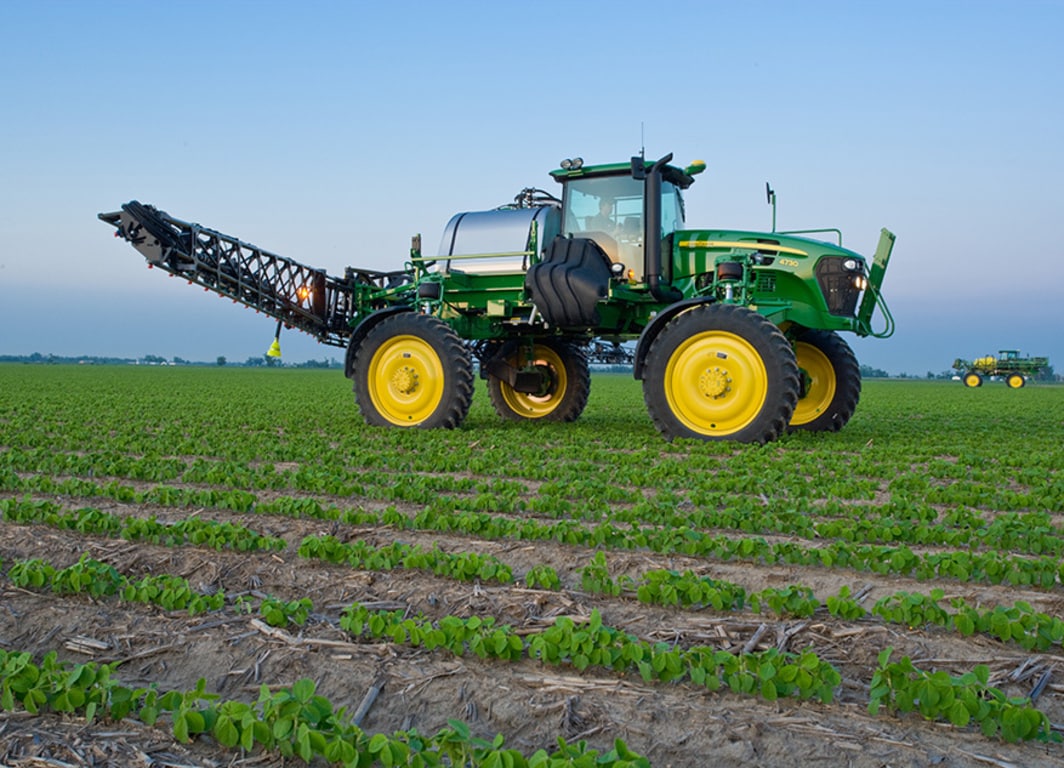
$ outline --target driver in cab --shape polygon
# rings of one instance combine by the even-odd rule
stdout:
[[[613,217],[614,199],[607,197],[602,197],[599,202],[599,212],[588,219],[587,226],[588,231],[600,231],[612,235],[616,234],[617,227],[616,222]]]

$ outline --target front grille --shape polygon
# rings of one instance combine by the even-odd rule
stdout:
[[[854,316],[856,305],[861,291],[854,285],[855,279],[862,273],[846,270],[844,264],[847,259],[843,257],[824,257],[818,263],[815,270],[816,277],[830,314],[840,316]]]
[[[756,289],[758,293],[774,293],[776,289],[776,278],[774,274],[766,273],[761,273],[758,278],[757,287]]]

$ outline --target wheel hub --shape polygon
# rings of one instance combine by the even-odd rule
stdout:
[[[540,397],[548,397],[556,388],[556,378],[548,365],[542,364],[536,364],[536,372],[539,377],[539,385],[535,396]]]
[[[727,371],[715,366],[704,371],[699,379],[699,390],[706,397],[716,399],[722,397],[731,390],[732,379],[729,375]]]
[[[391,378],[391,385],[397,392],[407,395],[412,393],[417,389],[419,384],[417,372],[412,368],[408,366],[404,366],[395,370]]]

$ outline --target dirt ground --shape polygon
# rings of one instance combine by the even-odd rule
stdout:
[[[811,619],[780,621],[765,615],[654,608],[627,597],[592,596],[581,591],[577,569],[588,562],[589,550],[550,543],[502,542],[327,524],[321,522],[200,510],[200,516],[237,521],[289,541],[288,550],[269,554],[243,554],[190,547],[166,548],[6,522],[0,529],[0,557],[5,565],[38,556],[64,567],[86,552],[132,578],[151,573],[179,574],[206,591],[312,599],[315,613],[296,631],[277,631],[230,605],[216,613],[194,617],[146,606],[30,592],[3,582],[0,588],[0,647],[42,654],[56,648],[67,661],[121,661],[116,676],[125,684],[187,690],[201,677],[222,697],[255,700],[261,685],[284,686],[308,676],[317,682],[318,692],[352,713],[375,683],[382,687],[361,725],[371,733],[413,728],[430,735],[457,717],[483,737],[505,734],[508,745],[529,754],[539,748],[553,749],[559,736],[607,750],[618,737],[657,766],[852,766],[856,767],[1064,765],[1063,747],[1036,743],[1012,745],[983,737],[975,727],[957,728],[913,716],[868,715],[868,681],[879,651],[889,645],[921,667],[960,673],[979,663],[990,665],[992,683],[1012,695],[1028,695],[1047,671],[1051,675],[1037,702],[1054,724],[1064,723],[1064,659],[1057,653],[1032,654],[989,638],[965,638],[938,628],[911,629],[872,619],[844,622],[821,610]],[[844,680],[832,705],[712,692],[687,684],[647,684],[637,675],[546,666],[532,660],[506,664],[386,643],[357,643],[337,625],[342,609],[354,601],[400,607],[431,617],[479,613],[530,631],[544,628],[557,616],[587,617],[597,607],[605,623],[651,641],[709,645],[733,651],[774,647],[794,651],[810,648],[841,671]],[[225,750],[209,740],[175,743],[166,726],[30,715],[0,713],[0,766],[282,766],[281,757]],[[493,554],[520,574],[536,563],[551,565],[564,580],[561,592],[463,583],[415,571],[361,572],[296,556],[302,536],[325,533],[382,544],[395,540]],[[798,583],[811,586],[821,601],[846,585],[862,593],[865,607],[898,590],[928,591],[928,584],[844,570],[758,566],[629,552],[608,554],[611,573],[637,574],[653,568],[687,568],[755,590]],[[1037,610],[1060,616],[1063,605],[1057,593],[941,582],[948,595],[989,606],[1027,600]],[[93,499],[92,506],[121,515],[155,515],[163,521],[188,512]],[[72,509],[89,502],[63,498]]]

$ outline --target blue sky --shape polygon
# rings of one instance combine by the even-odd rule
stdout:
[[[1015,347],[1064,367],[1060,301],[1064,280],[1064,251],[1055,236],[1061,208],[1064,108],[1064,2],[559,2],[519,3],[67,2],[5,2],[0,21],[0,353],[245,359],[264,352],[274,333],[271,320],[146,268],[142,258],[95,217],[133,198],[337,274],[349,265],[392,270],[401,266],[415,232],[433,249],[453,213],[499,206],[525,186],[551,187],[547,174],[564,156],[609,163],[637,154],[644,137],[647,155],[706,160],[708,168],[686,197],[692,226],[770,228],[763,184],[769,180],[779,196],[779,228],[840,227],[848,247],[870,254],[884,225],[899,237],[884,287],[899,328],[890,340],[850,340],[863,364],[913,374],[947,370],[952,360]],[[291,330],[281,338],[286,361],[343,355]]]

